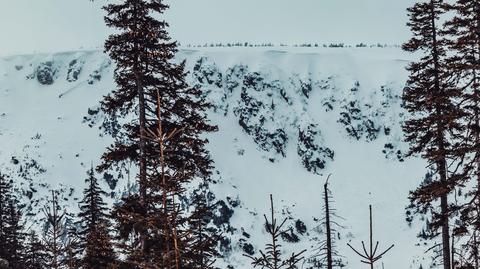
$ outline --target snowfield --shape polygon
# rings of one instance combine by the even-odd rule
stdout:
[[[408,146],[403,142],[401,124],[405,117],[400,98],[407,77],[406,64],[414,58],[397,48],[274,48],[182,48],[176,60],[186,60],[191,84],[200,86],[214,106],[209,113],[211,121],[219,126],[219,132],[208,135],[210,152],[215,163],[215,184],[210,186],[217,199],[225,201],[219,210],[217,225],[230,230],[224,234],[231,240],[222,244],[227,256],[219,265],[229,264],[236,268],[251,268],[249,260],[241,254],[263,247],[268,238],[263,227],[263,216],[269,209],[269,193],[273,194],[279,218],[289,218],[285,227],[290,228],[282,243],[287,251],[308,249],[306,257],[311,259],[325,234],[321,223],[323,185],[328,175],[339,224],[336,244],[348,269],[366,268],[347,246],[348,242],[361,249],[361,240],[368,240],[368,205],[373,204],[374,224],[374,239],[379,240],[381,250],[394,243],[395,247],[378,264],[378,268],[396,269],[415,268],[431,264],[430,254],[423,253],[427,247],[416,236],[424,223],[417,218],[410,226],[406,219],[407,194],[422,181],[426,173],[425,162],[419,158],[403,158]],[[98,109],[101,98],[114,88],[113,75],[114,65],[103,52],[94,50],[59,53],[11,56],[0,58],[0,170],[14,178],[32,219],[39,219],[38,210],[44,201],[47,187],[63,190],[64,202],[72,213],[77,210],[76,201],[81,193],[87,169],[99,163],[100,157],[111,138],[103,133],[103,118]],[[133,172],[118,179],[108,174],[100,175],[105,189],[111,192],[113,201],[119,198],[127,183],[135,181]]]

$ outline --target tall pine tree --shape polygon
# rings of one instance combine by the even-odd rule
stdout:
[[[132,268],[142,268],[152,266],[170,267],[174,256],[174,267],[179,267],[178,256],[176,229],[184,222],[177,218],[180,214],[174,200],[183,192],[184,185],[194,178],[207,178],[211,172],[211,160],[204,146],[209,141],[200,137],[203,133],[216,130],[206,120],[204,111],[208,106],[200,89],[189,86],[186,82],[185,62],[176,64],[173,59],[177,51],[177,44],[171,40],[167,32],[168,23],[156,19],[169,7],[160,0],[125,0],[118,4],[111,4],[106,6],[107,15],[105,19],[108,26],[116,28],[118,33],[110,36],[105,44],[106,51],[116,63],[115,79],[118,87],[102,101],[102,109],[109,117],[120,122],[121,128],[113,144],[103,156],[103,164],[99,167],[100,171],[116,167],[130,161],[138,165],[138,182],[139,192],[124,198],[122,202],[113,212],[121,237],[125,242],[123,248],[127,255],[127,260]]]
[[[105,269],[114,264],[116,259],[109,230],[110,224],[107,213],[108,209],[103,199],[106,194],[101,188],[95,176],[93,166],[88,172],[86,181],[87,185],[84,191],[84,196],[80,204],[80,212],[78,215],[80,226],[80,231],[78,231],[79,243],[80,248],[83,253],[83,257],[81,263],[83,269]]]
[[[432,218],[430,229],[434,231],[440,230],[442,238],[441,248],[444,268],[449,269],[451,265],[450,250],[450,235],[449,218],[452,212],[448,202],[448,195],[453,191],[459,180],[448,168],[452,164],[448,161],[455,154],[452,145],[456,135],[462,131],[458,121],[462,114],[456,103],[462,92],[451,82],[447,65],[445,61],[447,41],[440,33],[440,18],[445,12],[443,0],[430,0],[425,2],[420,2],[408,9],[410,20],[408,24],[413,34],[412,38],[403,45],[403,49],[409,52],[417,52],[422,54],[420,60],[411,63],[408,68],[410,75],[403,94],[403,104],[407,111],[411,113],[411,118],[406,121],[403,127],[406,137],[406,141],[410,143],[410,154],[421,154],[435,170],[436,179],[421,185],[418,189],[412,191],[410,197],[418,212],[424,214],[430,213]],[[439,200],[439,207],[435,204]]]
[[[480,1],[476,0],[458,0],[446,7],[452,11],[454,16],[446,24],[446,32],[451,38],[450,47],[453,53],[449,60],[449,68],[455,76],[456,82],[458,86],[462,91],[462,98],[461,107],[465,113],[463,120],[466,129],[461,134],[465,137],[457,148],[458,155],[462,156],[464,161],[464,175],[473,182],[465,185],[474,187],[465,192],[466,199],[466,203],[461,206],[461,212],[462,230],[469,231],[463,235],[471,235],[465,246],[469,252],[469,264],[478,268],[478,241],[477,237],[480,230],[480,113]]]
[[[6,224],[4,228],[7,242],[7,248],[6,250],[8,258],[7,259],[9,263],[11,269],[24,269],[24,265],[23,248],[24,243],[25,235],[23,231],[23,226],[21,222],[21,215],[20,211],[16,208],[16,200],[12,198],[9,202],[7,211],[8,213],[5,223]]]

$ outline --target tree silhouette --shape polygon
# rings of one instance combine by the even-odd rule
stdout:
[[[323,200],[324,204],[323,207],[324,214],[321,225],[323,225],[325,229],[325,239],[320,242],[320,247],[316,250],[318,251],[311,259],[314,265],[318,267],[322,267],[326,266],[328,269],[332,269],[334,267],[345,267],[342,257],[337,251],[334,238],[335,238],[336,228],[343,227],[335,221],[334,218],[341,218],[334,212],[336,211],[332,206],[332,195],[330,190],[328,186],[330,177],[332,175],[329,175],[323,187]]]
[[[383,256],[385,254],[395,246],[393,244],[388,248],[384,251],[377,254],[379,244],[378,240],[376,243],[374,248],[373,237],[373,230],[372,211],[372,207],[373,206],[369,205],[369,209],[370,223],[369,230],[370,234],[369,241],[369,248],[368,252],[364,242],[364,241],[360,242],[362,243],[363,253],[362,252],[357,250],[349,244],[347,244],[352,250],[362,258],[361,262],[367,264],[369,264],[371,269],[375,268],[374,267],[375,262],[379,261]]]
[[[271,269],[293,269],[297,268],[297,264],[303,259],[303,255],[306,250],[302,250],[301,252],[297,253],[291,253],[285,260],[282,256],[281,251],[282,246],[279,243],[279,238],[284,231],[281,229],[287,220],[286,217],[279,225],[275,217],[275,213],[273,199],[273,197],[270,193],[270,208],[271,214],[269,220],[266,215],[264,215],[265,223],[265,227],[267,232],[271,237],[271,242],[267,244],[264,251],[260,250],[260,255],[258,256],[246,255],[245,253],[244,255],[252,260],[252,266],[257,267]]]

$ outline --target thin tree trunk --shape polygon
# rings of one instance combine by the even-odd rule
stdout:
[[[442,236],[442,243],[443,261],[444,269],[451,269],[450,250],[449,216],[448,215],[448,191],[441,195],[441,200]],[[442,95],[443,93],[440,83],[440,78],[439,74],[440,70],[438,46],[437,41],[437,34],[435,12],[435,5],[433,0],[430,1],[431,7],[431,21],[433,32],[432,54],[434,63],[434,74],[435,90],[438,95]],[[436,139],[438,150],[441,155],[437,163],[437,167],[440,179],[441,182],[447,184],[446,155],[444,141],[444,128],[442,120],[438,120]],[[438,119],[442,119],[443,113],[438,105],[436,108],[436,114]]]
[[[180,263],[181,265],[180,256],[180,251],[178,243],[178,238],[177,231],[176,227],[173,227],[173,239],[175,251],[175,267],[176,269],[180,269],[181,268]]]
[[[139,151],[139,181],[140,203],[145,210],[146,204],[146,178],[147,174],[145,149],[146,145],[146,120],[144,88],[142,79],[140,74],[140,70],[139,63],[141,59],[138,43],[136,40],[134,44],[135,61],[133,65],[133,73],[134,73],[138,99],[139,103],[138,109],[139,115]],[[140,242],[142,253],[145,253],[146,234],[143,230],[140,234]],[[138,32],[137,11],[137,7],[135,4],[134,9],[134,14],[133,14],[135,22],[133,31],[135,36]],[[144,217],[146,217],[147,213],[144,209]]]
[[[455,236],[453,232],[452,231],[451,242],[451,259],[452,269],[456,268],[455,267],[455,243],[454,239],[455,241]]]
[[[57,211],[56,196],[53,190],[52,191],[52,205],[53,215],[52,217],[54,221],[52,221],[53,243],[52,250],[53,258],[53,262],[52,266],[54,269],[58,269],[58,262],[57,264],[58,258],[58,231],[58,227],[57,218],[58,214]]]
[[[372,211],[372,207],[373,206],[369,205],[370,224],[370,253],[373,257],[374,254],[373,249],[373,226]],[[372,269],[374,268],[374,262],[372,258],[370,265]]]
[[[326,226],[327,246],[327,267],[328,269],[332,269],[333,268],[332,249],[331,228],[330,221],[330,212],[328,194],[328,178],[327,181],[324,185],[324,196],[325,208],[326,220],[325,218]]]
[[[476,234],[477,236],[477,232],[475,231],[473,235],[474,239],[474,248],[476,248],[472,251],[474,251],[474,259],[475,269],[479,269],[479,262],[478,251],[479,243],[478,245]]]
[[[480,68],[480,4],[474,4],[474,12],[476,15],[476,21],[477,49],[477,53],[476,58],[474,52],[474,61],[475,65],[473,69],[474,91],[475,109],[474,109],[476,137],[475,138],[476,153],[477,175],[477,201],[475,202],[477,209],[477,214],[480,214],[480,204],[479,206],[480,198],[478,196],[480,192],[480,133],[478,129],[480,127],[480,123],[479,106],[478,99],[480,96],[480,83],[477,72],[477,69]],[[477,232],[479,228],[477,223],[477,227],[474,227],[475,231],[473,232],[474,242],[473,250],[474,260],[475,269],[479,269],[479,262],[478,251],[479,245],[477,241]]]
[[[160,92],[157,89],[157,118],[158,122],[157,131],[157,136],[159,145],[160,159],[161,172],[162,190],[162,196],[163,216],[165,243],[164,264],[165,262],[169,268],[171,266],[170,261],[171,250],[170,249],[170,234],[172,231],[172,237],[174,245],[175,251],[175,268],[178,269],[180,268],[180,259],[178,251],[178,240],[176,230],[172,225],[172,221],[169,216],[168,205],[168,196],[167,183],[165,161],[165,150],[164,152],[165,137],[162,125],[161,102]],[[174,198],[172,194],[172,201],[174,201]],[[175,211],[174,205],[172,205],[174,209]]]
[[[272,242],[273,260],[273,267],[274,269],[278,269],[278,264],[279,258],[277,255],[277,247],[275,235],[275,231],[272,229],[276,229],[276,221],[274,217],[274,209],[273,198],[272,194],[270,194],[271,210],[271,217],[272,221],[271,226],[272,231],[273,231],[271,234],[272,236]]]

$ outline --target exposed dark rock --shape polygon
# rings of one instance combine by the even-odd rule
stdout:
[[[15,165],[19,164],[19,160],[14,156],[11,157],[11,162]]]
[[[275,81],[271,83],[263,81],[264,79],[260,73],[254,72],[246,75],[243,83],[244,85],[240,97],[239,105],[235,108],[234,112],[239,118],[239,124],[244,130],[248,134],[253,137],[254,140],[261,149],[268,152],[272,151],[281,154],[284,158],[286,155],[286,146],[288,138],[284,130],[279,128],[265,128],[265,124],[268,122],[274,122],[275,120],[273,116],[275,107],[272,103],[266,103],[256,98],[254,94],[255,92],[260,93],[264,96],[271,97],[274,92],[279,92],[281,88],[279,82]],[[269,158],[273,160],[275,158],[271,157]]]
[[[231,206],[234,208],[238,207],[240,205],[240,201],[237,197],[236,199],[229,197],[226,198],[227,201],[230,205]]]
[[[282,239],[287,242],[292,243],[296,243],[300,242],[300,238],[298,236],[293,230],[294,229],[290,228],[282,233],[281,234]]]
[[[306,128],[298,130],[298,137],[297,154],[301,157],[302,163],[307,170],[312,173],[319,174],[321,170],[325,168],[327,162],[333,160],[334,156],[334,151],[318,143],[321,141],[321,134],[318,125],[313,124],[309,124]]]
[[[208,58],[204,57],[201,57],[196,63],[193,69],[193,75],[195,76],[199,83],[204,84],[214,85],[219,88],[222,88],[223,75],[222,74],[214,63],[208,63]]]
[[[374,122],[368,117],[364,115],[360,106],[359,101],[355,100],[349,102],[345,105],[341,107],[340,118],[338,122],[344,125],[346,130],[349,135],[359,141],[363,137],[365,137],[367,141],[372,141],[376,139],[381,129],[380,126],[376,126]],[[367,112],[370,107],[369,105],[365,105]],[[372,117],[376,117],[373,114]]]
[[[301,76],[294,74],[290,79],[290,83],[295,87],[298,94],[308,99],[313,89],[313,85],[314,83],[311,78],[309,78],[305,80],[301,78],[299,77]]]
[[[296,230],[299,234],[304,235],[306,233],[307,229],[307,228],[304,222],[299,219],[295,221],[295,226]]]
[[[72,82],[77,81],[80,74],[82,70],[83,66],[83,62],[80,61],[76,59],[73,59],[69,64],[68,70],[67,73],[67,81]]]
[[[88,79],[87,82],[88,84],[92,85],[100,81],[102,77],[103,72],[111,65],[111,60],[105,60],[99,67],[90,74]]]
[[[241,244],[242,250],[248,255],[253,255],[255,254],[253,245],[249,243],[245,242],[244,242],[242,243]]]
[[[386,143],[384,146],[384,150],[383,148],[382,153],[384,153],[386,158],[391,158],[394,156],[398,161],[403,162],[404,160],[404,156],[401,150],[397,149],[396,148],[392,143]]]
[[[231,239],[227,238],[229,237],[221,236],[219,244],[219,248],[221,252],[226,253],[231,252],[232,250],[231,243]]]
[[[218,201],[215,207],[213,215],[213,222],[216,226],[220,226],[224,224],[229,224],[229,222],[234,212],[223,200],[219,200],[221,201]]]
[[[57,69],[53,67],[53,62],[51,61],[41,63],[37,68],[36,71],[36,77],[39,83],[43,85],[50,85],[54,83],[56,72],[57,74]]]
[[[90,73],[89,79],[87,81],[88,84],[92,85],[101,80],[102,77],[101,72],[102,71],[96,70],[91,74]]]
[[[235,65],[234,67],[230,68],[226,71],[225,82],[225,89],[228,93],[232,93],[235,89],[239,87],[240,85],[244,80],[245,75],[248,73],[248,67],[244,65]]]
[[[107,183],[109,187],[112,191],[115,190],[116,187],[118,182],[118,178],[117,180],[112,174],[106,172],[103,174],[103,178]]]

